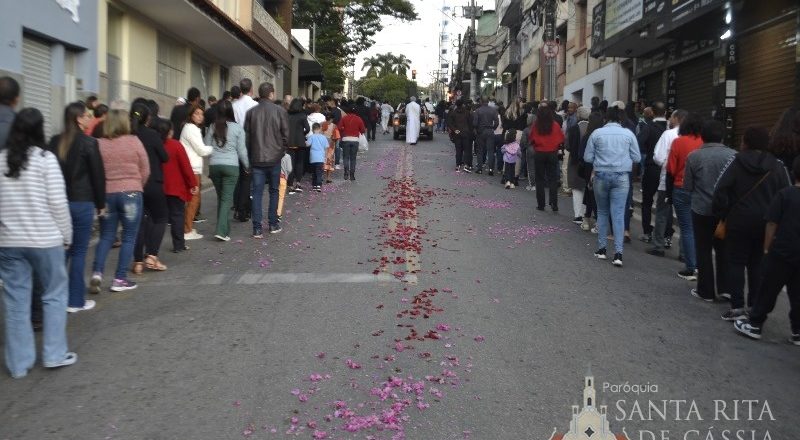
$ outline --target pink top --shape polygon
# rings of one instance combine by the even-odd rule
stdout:
[[[143,191],[143,187],[149,178],[150,170],[147,154],[141,141],[135,135],[126,135],[113,139],[102,138],[98,140],[100,152],[103,160],[106,180],[106,193]]]

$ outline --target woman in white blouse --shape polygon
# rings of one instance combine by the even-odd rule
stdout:
[[[209,156],[213,150],[212,146],[205,145],[200,127],[202,126],[204,119],[204,109],[194,104],[189,111],[186,125],[182,129],[180,137],[180,141],[186,150],[191,165],[198,182],[200,182],[203,165],[203,157]],[[185,240],[201,239],[203,236],[193,229],[193,222],[196,214],[199,207],[201,195],[199,190],[186,205],[184,223],[184,236]]]

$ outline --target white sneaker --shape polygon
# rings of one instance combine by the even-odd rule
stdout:
[[[93,309],[96,305],[96,302],[93,300],[87,300],[89,299],[85,300],[85,305],[82,307],[67,307],[67,312],[70,313],[75,313],[81,311],[85,311]]]
[[[585,218],[584,218],[580,226],[582,231],[589,231],[591,228],[589,221]]]
[[[512,189],[516,188],[515,187],[515,186],[512,182],[510,185],[511,190]]]
[[[184,239],[187,240],[193,240],[202,239],[204,235],[197,233],[197,231],[196,230],[192,230],[192,232],[184,234]]]
[[[225,242],[230,241],[230,237],[228,236],[214,235],[214,237],[218,240],[223,241]]]
[[[336,164],[334,168],[335,170],[339,170],[341,169],[341,165],[340,164]]]

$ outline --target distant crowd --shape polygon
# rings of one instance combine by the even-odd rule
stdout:
[[[800,188],[797,183],[800,179],[800,110],[793,108],[783,111],[774,127],[748,127],[737,145],[725,145],[727,130],[723,122],[681,109],[667,110],[664,103],[606,102],[594,97],[589,107],[573,102],[525,102],[518,98],[507,106],[484,97],[478,104],[459,98],[446,105],[445,128],[455,146],[455,171],[502,176],[499,183],[512,190],[522,179],[526,179],[526,189],[536,191],[537,210],[559,212],[558,190],[571,195],[574,221],[582,230],[598,234],[595,257],[602,260],[610,258],[614,266],[622,267],[624,244],[631,241],[634,183],[641,183],[641,241],[653,245],[646,253],[661,258],[672,245],[675,221],[680,231],[679,257],[684,266],[676,275],[697,285],[689,294],[704,301],[727,301],[731,305],[720,317],[733,323],[736,330],[752,338],[761,339],[761,328],[784,286],[790,298],[791,342],[800,346]],[[608,249],[609,240],[613,240],[613,250]]]

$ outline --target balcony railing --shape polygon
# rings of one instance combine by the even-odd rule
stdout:
[[[285,32],[280,24],[255,0],[252,1],[253,20],[266,30],[271,35],[285,48],[289,49],[289,35]]]

